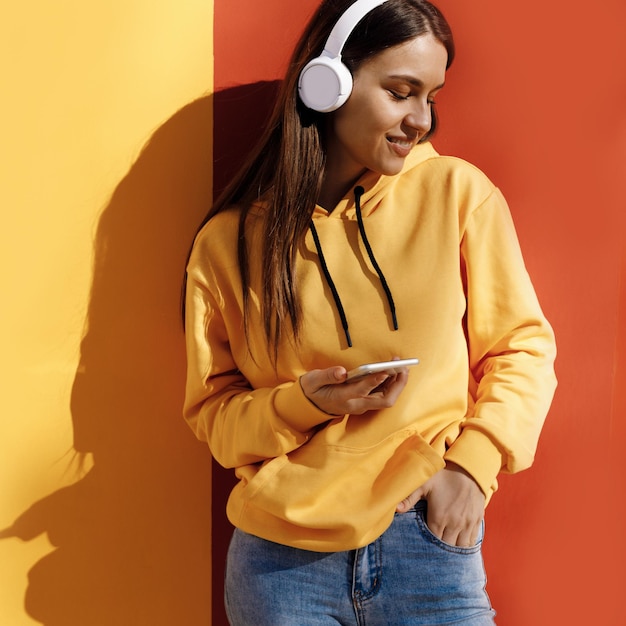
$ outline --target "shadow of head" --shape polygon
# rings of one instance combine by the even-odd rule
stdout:
[[[76,451],[95,453],[98,463],[114,457],[117,466],[126,452],[132,465],[138,447],[145,448],[148,441],[159,458],[171,447],[171,428],[181,429],[180,413],[184,389],[185,363],[183,330],[180,309],[181,289],[186,259],[198,225],[210,207],[213,189],[220,190],[239,166],[261,131],[277,83],[265,82],[223,90],[214,96],[200,99],[183,108],[155,132],[126,176],[117,187],[99,222],[95,244],[94,273],[85,335],[81,347],[81,359],[73,390],[72,410]],[[126,444],[120,447],[120,434]]]

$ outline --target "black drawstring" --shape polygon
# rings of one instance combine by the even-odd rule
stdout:
[[[310,225],[310,227],[324,276],[331,290],[335,304],[339,313],[347,342],[348,347],[352,347],[352,343],[348,328],[348,324],[344,309],[336,287],[328,269],[315,226],[312,219]]]
[[[392,294],[385,277],[375,257],[367,237],[364,226],[361,211],[360,200],[365,191],[362,186],[357,186],[354,190],[356,208],[356,212],[359,229],[361,236],[371,262],[378,275],[388,300],[391,312],[394,330],[398,330],[398,325],[394,300]]]
[[[378,275],[387,298],[391,313],[394,330],[398,330],[398,324],[395,305],[392,294],[385,277],[375,257],[372,249],[367,237],[362,216],[360,203],[361,197],[364,193],[364,188],[358,185],[354,190],[357,220],[360,234],[371,262]],[[312,219],[310,225],[311,231],[319,258],[323,274],[332,293],[336,308],[339,314],[345,335],[348,347],[352,347],[352,343],[349,331],[347,318],[339,295],[326,263],[317,231]]]

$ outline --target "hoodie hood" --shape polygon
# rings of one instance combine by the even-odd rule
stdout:
[[[348,348],[353,346],[347,313],[344,308],[339,292],[326,261],[321,241],[315,225],[316,219],[355,219],[358,223],[359,234],[371,266],[379,278],[388,306],[393,329],[397,331],[399,327],[394,298],[386,277],[376,258],[368,239],[363,218],[372,214],[378,207],[381,201],[387,194],[394,181],[398,180],[402,175],[415,168],[425,161],[438,155],[430,143],[424,143],[415,147],[406,159],[402,169],[396,176],[386,176],[370,171],[364,173],[331,213],[317,204],[310,223],[310,227],[319,261],[322,274],[332,294],[334,304],[340,318]]]
[[[358,223],[359,234],[371,266],[379,278],[388,306],[393,329],[397,331],[399,327],[393,294],[384,273],[377,260],[368,238],[363,218],[370,215],[376,210],[394,182],[402,177],[402,175],[415,168],[425,161],[438,155],[429,142],[415,147],[408,156],[401,171],[396,176],[386,176],[370,171],[364,173],[331,213],[317,204],[310,222],[310,228],[319,260],[321,272],[332,294],[334,304],[340,318],[348,348],[353,346],[349,328],[348,316],[345,310],[338,290],[326,261],[321,240],[315,225],[316,219],[355,219]]]
[[[344,308],[340,294],[332,275],[336,268],[329,268],[324,253],[324,239],[318,232],[314,222],[326,219],[333,220],[338,219],[358,222],[359,236],[363,245],[363,250],[353,249],[354,254],[365,254],[367,262],[378,277],[384,294],[392,328],[397,331],[399,327],[392,287],[388,282],[384,272],[390,269],[380,267],[367,235],[364,220],[376,211],[385,197],[391,192],[396,183],[402,179],[404,175],[429,160],[440,156],[430,142],[416,145],[405,160],[402,170],[397,175],[387,176],[368,170],[354,183],[331,212],[316,204],[310,223],[310,229],[319,262],[320,270],[332,294],[333,302],[341,321],[347,346],[352,348],[353,344],[349,328],[349,313]],[[263,200],[259,200],[251,207],[251,214],[261,215],[266,205]]]
[[[362,215],[366,217],[376,210],[382,198],[387,194],[389,187],[405,173],[415,168],[424,162],[439,155],[430,142],[416,145],[405,160],[403,168],[397,175],[391,176],[382,175],[372,171],[365,172],[350,188],[331,213],[319,205],[314,209],[313,219],[328,217],[341,217],[345,219],[357,219],[354,191],[355,187],[362,187],[364,191],[360,198]]]

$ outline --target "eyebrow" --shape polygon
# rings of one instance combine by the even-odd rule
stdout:
[[[403,74],[401,75],[391,75],[390,78],[395,79],[400,79],[405,81],[417,87],[423,88],[424,84],[422,80],[414,77],[410,75]],[[432,89],[432,92],[443,88],[446,82],[444,82]]]

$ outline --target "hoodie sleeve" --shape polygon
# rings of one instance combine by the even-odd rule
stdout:
[[[446,453],[446,460],[458,464],[471,474],[488,497],[496,489],[496,475],[501,471],[512,473],[528,468],[533,462],[539,435],[552,400],[556,384],[553,365],[556,353],[553,331],[542,312],[523,260],[513,223],[505,199],[495,188],[484,202],[469,215],[461,245],[461,261],[467,300],[466,319],[470,369],[470,408],[461,433]]]
[[[275,385],[254,389],[240,369],[232,352],[230,335],[235,332],[226,321],[228,317],[239,318],[238,312],[231,310],[217,288],[210,289],[208,285],[215,277],[208,262],[196,251],[190,261],[186,294],[186,322],[187,378],[184,417],[198,438],[207,442],[215,459],[225,467],[235,467],[260,462],[292,451],[305,443],[316,425],[328,420],[328,415],[317,409],[305,396],[298,381],[275,381]],[[243,330],[237,327],[236,331],[240,338]]]

